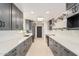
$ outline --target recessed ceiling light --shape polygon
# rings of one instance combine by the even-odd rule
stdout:
[[[36,12],[32,11],[31,10],[31,14],[34,14]]]
[[[49,14],[50,12],[51,11],[46,11],[46,14]]]
[[[43,21],[45,19],[43,18],[37,18],[38,21]]]

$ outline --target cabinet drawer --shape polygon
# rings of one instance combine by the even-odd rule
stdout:
[[[47,42],[48,47],[49,45],[49,38],[50,37],[46,36]]]
[[[54,40],[55,39],[49,38],[49,47],[55,56],[77,56],[77,55],[62,45]]]
[[[61,56],[76,56],[76,54],[75,54],[66,48],[62,46],[61,51],[62,49],[61,54]]]
[[[6,56],[16,56],[17,55],[17,51],[18,50],[14,49],[12,50],[5,55]]]
[[[54,44],[53,40],[51,39],[49,39],[49,47],[52,48]]]
[[[63,53],[67,56],[76,56],[76,55],[67,49],[66,50],[65,48]]]
[[[78,56],[72,52],[69,52],[68,56]]]
[[[52,50],[54,55],[57,56],[58,56],[58,54],[57,50],[54,49]]]
[[[53,39],[50,38],[49,41],[49,43],[53,44],[54,43]]]
[[[58,49],[59,48],[62,46],[58,43],[59,42],[54,41],[54,48]]]

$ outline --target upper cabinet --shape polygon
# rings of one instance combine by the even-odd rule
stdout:
[[[23,28],[23,14],[14,4],[10,3],[0,3],[0,30],[22,30]]]
[[[23,14],[13,3],[12,5],[12,30],[22,30],[23,28]]]
[[[25,22],[26,24],[26,32],[28,33],[32,32],[32,21],[28,19],[27,18]]]
[[[52,26],[53,22],[52,24],[52,19],[48,21],[48,29],[51,30],[52,30]]]
[[[0,30],[11,30],[11,4],[5,3],[0,3]]]
[[[55,26],[56,20],[53,18],[49,20],[48,23],[48,30],[53,30],[54,26]]]
[[[76,3],[66,3],[66,10],[68,10],[73,7]]]
[[[79,3],[66,3],[67,14],[67,18],[71,17],[79,13]]]

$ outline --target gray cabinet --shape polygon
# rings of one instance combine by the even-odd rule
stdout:
[[[33,21],[32,26],[32,34],[33,34],[32,38],[32,42],[34,42],[35,34],[35,23]]]
[[[54,40],[53,49],[54,47],[53,52],[55,56],[57,56],[61,54],[60,51],[60,45],[55,41]]]
[[[26,19],[26,32],[28,33],[32,32],[32,21],[28,19]]]
[[[23,28],[23,13],[17,8],[16,7],[17,18],[16,16],[16,20],[17,24],[16,22],[17,28],[16,26],[17,30],[22,30]]]
[[[68,49],[63,46],[61,46],[61,51],[60,49],[61,54],[59,55],[64,56],[76,56],[76,54],[72,52]]]
[[[11,4],[5,3],[0,3],[0,30],[10,30],[11,28]]]
[[[22,30],[23,28],[23,15],[21,11],[13,4],[12,5],[12,30]]]
[[[22,30],[23,28],[23,14],[20,10],[19,15],[19,20],[20,18],[19,23],[19,29]]]
[[[32,43],[32,37],[29,38],[20,44],[19,44],[17,48],[18,52],[18,54],[16,55],[21,56],[27,55],[26,54],[28,51]]]
[[[17,50],[18,48],[18,54],[19,56],[23,56],[26,55],[26,54],[28,51],[32,43],[32,37],[29,37],[28,39],[23,42],[19,45],[18,46]]]
[[[48,21],[48,24],[49,30],[52,30],[52,19]]]
[[[8,51],[7,55],[6,53],[5,56],[17,56],[17,48],[12,49],[9,53]]]
[[[14,4],[10,3],[0,3],[0,30],[22,30],[23,28],[23,14]]]
[[[16,6],[12,4],[12,29],[15,30],[18,28],[17,21],[17,17]]]
[[[55,41],[56,40],[49,37],[49,47],[54,55],[57,56],[76,56],[76,54],[71,51],[59,43]]]
[[[68,10],[73,7],[76,3],[66,3],[66,10]]]
[[[18,51],[18,56],[24,56],[26,52],[25,53],[24,49],[25,51],[24,42],[23,42],[19,44],[17,48],[18,49],[17,53]]]
[[[50,42],[49,40],[49,36],[46,35],[46,40],[47,38],[46,42],[47,40],[47,44],[49,47],[49,42]],[[50,43],[50,45],[51,45],[51,44]]]
[[[25,56],[29,49],[32,43],[32,36],[28,38],[22,42],[10,51],[9,52],[4,55],[6,56]]]
[[[60,51],[60,46],[57,42],[50,38],[49,39],[49,46],[54,55],[57,56],[61,54],[59,51]]]

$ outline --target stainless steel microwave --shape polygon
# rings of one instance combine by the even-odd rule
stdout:
[[[76,5],[72,7],[72,8],[68,10],[67,19],[67,28],[79,29],[79,4]]]

